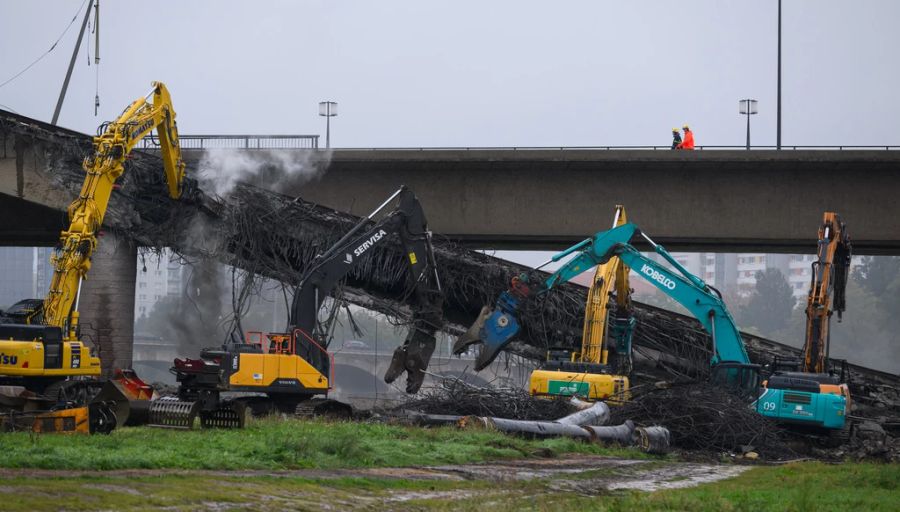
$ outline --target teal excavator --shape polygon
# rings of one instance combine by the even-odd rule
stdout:
[[[551,261],[559,261],[573,254],[578,253],[558,270],[532,288],[526,275],[515,276],[510,289],[501,293],[493,310],[486,307],[473,325],[454,345],[454,352],[460,354],[476,343],[483,344],[474,368],[481,370],[490,364],[519,331],[520,326],[517,316],[524,302],[535,296],[542,294],[615,256],[644,279],[686,308],[712,337],[711,381],[724,385],[752,401],[752,406],[762,415],[795,424],[828,429],[842,429],[845,425],[847,402],[843,394],[823,392],[818,387],[807,389],[796,386],[778,386],[775,378],[771,378],[760,397],[759,366],[751,364],[738,329],[719,292],[686,270],[661,246],[639,231],[634,224],[629,223],[599,233],[554,256]],[[661,257],[675,268],[675,272],[641,253],[628,242],[639,232]]]
[[[559,261],[573,254],[578,253],[559,269],[534,287],[530,286],[527,275],[516,276],[510,289],[501,293],[493,310],[485,307],[475,324],[454,343],[454,352],[460,354],[476,343],[481,343],[482,347],[475,366],[477,371],[489,365],[519,331],[520,325],[517,316],[523,303],[533,297],[547,292],[595,266],[616,257],[650,283],[685,307],[712,337],[711,373],[713,380],[724,383],[754,398],[758,395],[759,377],[759,366],[750,363],[737,327],[718,292],[683,267],[661,246],[655,243],[646,234],[640,233],[654,248],[655,252],[677,270],[673,271],[643,254],[628,243],[639,230],[634,224],[629,223],[599,233],[554,256],[551,261]]]

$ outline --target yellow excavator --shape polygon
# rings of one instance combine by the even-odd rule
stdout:
[[[628,278],[629,268],[616,257],[612,257],[609,261],[597,267],[587,298],[581,351],[575,352],[549,350],[547,361],[538,369],[532,372],[530,379],[530,393],[536,396],[577,396],[590,400],[610,399],[611,402],[626,399],[632,366],[631,351],[631,339],[635,323],[631,302]],[[622,205],[617,205],[612,228],[627,224],[626,212]],[[608,312],[610,296],[613,286],[616,291],[616,309],[611,323]],[[608,361],[611,343],[615,344],[615,361]]]
[[[61,409],[85,409],[87,401],[96,399],[99,382],[88,380],[101,375],[101,360],[80,336],[78,305],[83,283],[91,266],[91,257],[97,245],[97,233],[102,225],[116,180],[123,174],[126,159],[138,142],[157,129],[169,195],[173,198],[181,198],[185,168],[180,149],[174,111],[169,93],[164,84],[155,81],[149,94],[133,102],[116,120],[101,127],[101,133],[93,139],[93,154],[84,159],[83,168],[86,174],[80,194],[68,208],[69,228],[62,232],[51,261],[55,270],[46,299],[26,299],[5,310],[0,321],[0,385],[10,386],[45,396]],[[92,410],[69,414],[73,420],[57,421],[47,417],[35,422],[34,430],[107,431],[116,426],[115,410],[95,406]],[[128,373],[130,383],[147,390],[132,373]]]
[[[367,256],[388,245],[394,233],[400,239],[409,269],[407,280],[412,323],[406,340],[395,351],[384,378],[389,384],[406,373],[406,391],[413,394],[419,390],[436,344],[435,333],[442,325],[443,292],[439,280],[431,237],[422,205],[412,191],[403,186],[329,248],[318,255],[306,268],[295,291],[290,311],[289,333],[248,333],[245,341],[202,350],[199,358],[176,358],[171,369],[179,384],[178,396],[155,400],[149,410],[149,425],[171,428],[192,428],[199,418],[200,427],[243,428],[250,414],[265,414],[276,411],[293,414],[348,416],[351,412],[350,405],[326,398],[334,383],[334,358],[328,349],[335,318],[321,319],[320,313],[325,303],[351,271],[367,261]],[[374,218],[396,198],[396,207],[378,220]]]

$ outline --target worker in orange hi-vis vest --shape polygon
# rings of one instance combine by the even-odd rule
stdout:
[[[694,150],[694,137],[692,132],[686,123],[683,127],[684,135],[683,140],[679,145],[678,143],[677,149],[690,150]]]

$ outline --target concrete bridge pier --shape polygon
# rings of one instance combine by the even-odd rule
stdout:
[[[91,269],[83,284],[79,309],[80,313],[82,337],[95,346],[99,352],[104,376],[111,376],[114,368],[131,368],[133,351],[135,291],[137,256],[137,246],[125,239],[106,231],[106,235],[101,238],[93,255]]]

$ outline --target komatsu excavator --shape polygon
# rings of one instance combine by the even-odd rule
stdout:
[[[510,290],[501,293],[493,310],[486,308],[468,331],[454,343],[454,352],[460,354],[476,343],[482,344],[474,369],[481,370],[490,364],[519,331],[518,314],[524,302],[539,294],[544,293],[586,271],[595,265],[607,263],[612,257],[618,257],[622,263],[635,270],[637,274],[687,309],[711,336],[713,350],[710,362],[710,373],[713,381],[720,383],[749,398],[757,398],[759,383],[758,378],[759,366],[750,363],[738,329],[718,292],[697,277],[691,274],[662,247],[641,233],[659,255],[677,270],[673,271],[637,251],[629,242],[637,230],[635,224],[627,223],[607,231],[600,232],[553,257],[553,261],[558,261],[574,253],[574,257],[565,263],[562,267],[531,289],[528,274],[516,275]]]
[[[829,367],[830,322],[833,313],[837,311],[839,322],[846,307],[845,292],[850,267],[852,248],[845,224],[840,215],[826,211],[818,233],[817,259],[811,265],[812,274],[806,310],[807,319],[805,340],[801,361],[775,361],[775,372],[764,382],[765,392],[760,398],[758,410],[761,414],[785,423],[797,425],[810,425],[841,432],[852,402],[846,381],[846,363],[842,364],[839,374]],[[779,371],[787,367],[794,371]]]
[[[616,255],[597,267],[587,297],[581,350],[568,354],[564,351],[548,351],[548,360],[532,373],[530,379],[530,394],[537,396],[577,396],[590,400],[601,400],[613,398],[612,403],[627,398],[631,368],[631,340],[635,324],[628,280],[629,269]],[[628,223],[624,206],[617,205],[612,228]],[[616,308],[611,326],[608,320],[610,294],[613,288],[613,281],[616,292]],[[610,365],[609,354],[610,345],[614,351],[614,361]],[[557,357],[561,353],[569,358]]]
[[[203,427],[243,427],[250,412],[310,412],[308,405],[314,395],[327,395],[333,384],[333,359],[328,349],[333,324],[319,320],[320,309],[339,283],[344,278],[371,253],[390,240],[390,234],[397,233],[404,248],[404,258],[409,266],[410,305],[413,312],[412,325],[405,343],[396,349],[385,377],[388,384],[407,372],[407,391],[414,394],[421,385],[431,356],[435,348],[435,332],[441,328],[443,295],[437,272],[431,237],[421,205],[412,191],[403,186],[332,246],[313,260],[303,275],[295,292],[291,309],[289,333],[250,333],[248,343],[224,345],[221,349],[202,350],[200,359],[175,359],[172,371],[179,381],[178,399],[156,399],[150,409],[150,424],[158,426],[191,428],[198,416]],[[394,199],[399,199],[396,208],[378,221],[371,220]],[[256,396],[225,398],[223,394],[252,393]],[[324,409],[342,405],[331,401],[319,403]]]
[[[0,384],[20,386],[62,403],[77,395],[79,402],[89,401],[98,382],[87,379],[100,376],[101,370],[100,357],[81,338],[78,307],[83,282],[91,266],[91,257],[97,245],[97,234],[102,224],[115,183],[125,170],[125,162],[135,145],[152,131],[157,130],[169,194],[173,199],[181,197],[185,166],[181,156],[176,123],[170,95],[164,84],[153,81],[151,92],[133,102],[116,120],[101,127],[101,132],[93,140],[93,154],[85,158],[83,165],[86,175],[80,194],[68,207],[69,227],[62,234],[51,260],[55,270],[46,299],[25,299],[3,312],[0,328]],[[90,431],[105,431],[115,427],[116,420],[114,411],[94,406],[89,415]],[[86,425],[82,415],[72,421],[64,421],[65,430],[79,430]]]

